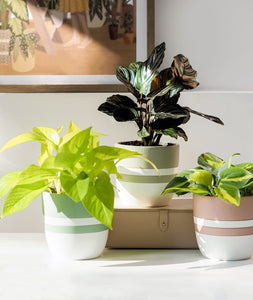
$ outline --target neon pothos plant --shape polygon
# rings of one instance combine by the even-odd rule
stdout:
[[[191,66],[187,58],[181,54],[175,56],[171,67],[163,70],[159,72],[158,69],[163,61],[165,48],[165,43],[162,43],[155,48],[150,56],[146,61],[131,63],[128,67],[124,66],[118,67],[116,73],[117,77],[135,97],[136,101],[132,100],[127,96],[117,94],[110,97],[104,103],[99,106],[98,110],[111,116],[117,121],[121,122],[130,121],[134,121],[138,127],[138,136],[142,138],[142,142],[132,142],[132,144],[140,144],[145,146],[152,145],[159,145],[160,140],[162,135],[167,135],[176,138],[179,136],[187,140],[186,132],[179,126],[188,122],[190,118],[190,114],[193,113],[220,124],[224,124],[219,118],[198,112],[188,107],[180,106],[178,102],[180,96],[180,92],[186,89],[195,89],[198,85],[196,79],[197,73]]]
[[[201,154],[198,158],[198,166],[195,168],[183,171],[171,180],[166,187],[163,193],[163,195],[167,193],[173,193],[179,195],[190,193],[203,196],[216,196],[223,200],[239,206],[241,196],[248,196],[253,195],[253,163],[244,163],[232,165],[231,161],[233,156],[238,154],[237,152],[231,156],[227,162],[218,157],[213,154],[206,152],[208,153]]]
[[[38,196],[45,191],[58,194],[65,193],[76,202],[82,202],[84,206],[91,215],[110,228],[112,223],[114,199],[114,189],[110,179],[110,174],[115,174],[120,177],[117,171],[116,165],[122,159],[139,155],[138,153],[114,147],[99,145],[99,134],[91,132],[91,128],[82,130],[71,121],[68,130],[64,136],[60,137],[60,133],[63,127],[56,129],[45,127],[34,127],[31,133],[24,133],[12,139],[4,145],[1,151],[19,144],[30,141],[38,141],[41,145],[41,152],[39,156],[39,165],[32,164],[22,171],[13,171],[7,174],[0,179],[0,199],[10,191],[5,200],[2,213],[2,217],[10,215],[25,208]]]

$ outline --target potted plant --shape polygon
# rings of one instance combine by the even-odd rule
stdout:
[[[19,31],[22,27],[22,23],[23,21],[28,23],[29,21],[27,5],[26,1],[20,0],[13,1],[11,0],[0,0],[1,27],[0,32],[0,44],[1,48],[4,53],[0,57],[0,64],[6,65],[10,64],[11,60],[10,55],[8,52],[10,39],[15,27]],[[11,12],[15,18],[9,18],[9,13]]]
[[[115,40],[118,39],[118,31],[120,14],[121,13],[117,12],[117,0],[110,0],[108,1],[104,1],[104,6],[106,10],[105,17],[106,15],[106,22],[109,23],[108,29],[109,31],[109,36],[111,40]]]
[[[32,28],[28,29],[26,29],[19,32],[13,33],[10,39],[9,50],[9,54],[11,55],[12,61],[12,66],[13,70],[20,72],[27,72],[33,69],[35,65],[35,49],[37,46],[37,37]]]
[[[129,92],[133,94],[136,99],[135,101],[126,95],[121,95],[117,94],[107,98],[106,102],[100,105],[98,110],[111,116],[117,121],[121,122],[134,121],[137,125],[138,129],[137,134],[141,140],[137,140],[126,142],[121,142],[117,146],[142,153],[156,165],[160,173],[160,177],[142,161],[134,160],[129,160],[128,164],[123,163],[120,167],[120,172],[123,178],[118,182],[119,196],[124,202],[137,201],[139,205],[157,206],[162,205],[166,205],[168,200],[163,198],[159,199],[159,195],[163,190],[166,184],[176,173],[175,169],[178,165],[179,145],[169,143],[162,146],[160,142],[162,135],[166,135],[174,138],[181,137],[187,141],[187,136],[184,130],[179,126],[188,122],[190,118],[191,113],[195,114],[220,124],[224,124],[219,118],[198,112],[188,107],[181,106],[178,102],[180,97],[180,92],[186,89],[192,89],[198,86],[196,79],[197,72],[191,66],[187,58],[181,54],[175,56],[171,67],[165,69],[159,72],[158,69],[163,61],[165,49],[165,43],[161,43],[153,51],[146,61],[131,63],[128,67],[124,66],[118,67],[116,73],[117,78],[126,86]]]
[[[231,161],[233,156],[239,153],[233,154],[226,162],[213,154],[207,152],[198,156],[198,167],[183,171],[170,181],[162,194],[173,193],[180,195],[190,193],[194,193],[194,219],[196,236],[199,248],[203,255],[209,258],[213,258],[223,260],[235,260],[249,258],[253,253],[253,163],[243,163],[232,165]]]
[[[65,135],[59,136],[62,128],[56,129],[45,127],[34,127],[31,133],[22,134],[12,139],[3,146],[2,151],[13,146],[29,141],[38,141],[41,145],[41,152],[39,156],[39,165],[30,165],[22,171],[13,171],[0,178],[0,200],[9,191],[3,206],[2,217],[10,215],[25,208],[39,195],[43,193],[43,207],[45,219],[45,232],[48,245],[54,255],[75,259],[87,259],[99,256],[105,247],[109,228],[111,228],[114,208],[114,189],[110,179],[111,173],[119,176],[116,166],[122,159],[138,155],[138,153],[129,151],[119,148],[99,145],[99,134],[91,132],[91,128],[82,130],[71,121],[69,127]]]

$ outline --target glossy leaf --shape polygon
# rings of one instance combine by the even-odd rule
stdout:
[[[183,107],[186,109],[191,113],[192,113],[205,118],[209,120],[219,124],[224,125],[224,123],[217,117],[210,115],[205,114],[200,112],[198,112],[188,107]]]
[[[209,152],[208,152],[201,154],[198,158],[198,164],[202,167],[208,171],[212,171],[211,172],[220,167],[224,164],[225,164],[225,161],[213,154]]]
[[[110,160],[121,159],[127,158],[128,157],[139,156],[141,155],[137,152],[132,151],[121,148],[114,147],[108,146],[99,146],[92,151],[93,156],[97,159],[104,161]]]
[[[133,100],[126,96],[117,95],[113,95],[113,96],[107,98],[106,102],[105,102],[99,106],[98,110],[109,115],[114,117],[116,121],[128,121],[135,120],[138,116],[137,110],[137,105]]]
[[[69,141],[62,145],[59,151],[60,152],[67,152],[80,155],[84,153],[87,149],[89,142],[91,127],[79,132],[70,139]]]
[[[89,179],[88,175],[84,172],[81,172],[78,176],[74,177],[71,173],[65,170],[66,171],[61,172],[60,179],[61,184],[64,190],[70,198],[74,200],[75,202],[79,202],[83,200],[88,191],[89,183]]]
[[[253,174],[252,174],[246,170],[238,167],[231,167],[224,170],[220,173],[220,182],[226,183],[230,183],[231,184],[239,189],[246,185],[249,180],[253,178]]]
[[[119,80],[125,84],[129,91],[137,97],[141,94],[148,95],[149,91],[150,93],[151,84],[153,80],[157,74],[157,70],[163,61],[165,48],[165,43],[162,43],[155,48],[147,60],[143,62],[138,62],[130,64],[129,67],[122,66],[117,68],[116,75]]]
[[[208,196],[210,195],[210,191],[206,185],[204,184],[195,184],[189,187],[189,193],[192,193],[196,195],[203,196]]]
[[[208,171],[204,170],[195,170],[195,172],[190,175],[189,178],[191,180],[197,183],[207,186],[207,187],[212,185],[212,183],[213,179],[211,174]]]
[[[69,125],[68,129],[66,133],[60,140],[60,146],[61,146],[66,143],[74,136],[82,130],[72,121],[71,121]]]
[[[197,75],[197,73],[192,67],[189,62],[189,61],[184,55],[180,54],[178,54],[178,55],[174,57],[174,60],[171,66],[171,70],[172,76],[175,80],[180,82],[185,89],[191,89],[196,88],[199,84],[196,79]]]
[[[25,208],[37,197],[43,192],[50,186],[50,182],[47,180],[40,180],[42,181],[37,181],[31,184],[19,185],[14,186],[13,188],[7,196],[5,200],[2,213],[2,217],[5,217],[12,214],[24,209]]]
[[[143,126],[142,129],[137,132],[137,135],[140,137],[146,137],[150,135],[146,128]]]
[[[218,187],[214,190],[217,196],[223,200],[230,203],[234,204],[237,206],[239,206],[240,202],[240,192],[238,188],[237,187],[230,184],[229,183],[221,182]]]
[[[1,149],[1,151],[3,151],[14,146],[30,141],[37,141],[41,143],[44,143],[44,140],[42,138],[35,134],[31,133],[26,133],[19,135],[13,138],[6,143]]]
[[[99,195],[100,195],[96,188],[95,184],[90,184],[89,187],[88,191],[82,202],[87,211],[99,221],[105,225],[109,228],[112,229],[112,221],[114,209],[113,210],[113,205],[110,204],[108,207],[108,198],[106,203],[103,202],[105,198],[100,198]],[[113,198],[109,200],[111,200],[112,204],[113,202]]]
[[[19,176],[21,172],[22,171],[13,171],[9,173],[8,173],[1,178],[0,181],[0,199],[2,199],[6,193],[14,187],[18,181]]]
[[[53,145],[57,147],[58,146],[60,141],[60,137],[58,131],[56,129],[45,127],[34,127],[33,129],[32,127],[32,132],[36,134],[42,138],[43,139],[47,141],[52,143]]]

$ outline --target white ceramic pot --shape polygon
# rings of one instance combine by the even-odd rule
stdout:
[[[118,166],[118,170],[122,177],[122,179],[116,180],[116,184],[118,191],[120,206],[127,207],[164,206],[168,205],[169,198],[168,195],[160,197],[160,195],[169,181],[176,175],[176,168],[178,167],[179,153],[179,145],[175,144],[172,144],[168,146],[133,146],[119,143],[114,146],[140,153],[154,163],[159,171],[160,176],[150,163],[139,158],[130,158],[119,162]]]
[[[205,257],[220,260],[238,260],[250,258],[253,254],[253,196],[241,198],[240,206],[236,206],[222,200],[217,197],[199,196],[194,195],[194,219],[195,231],[198,245],[201,252]]]
[[[53,255],[60,258],[76,260],[87,259],[91,259],[100,256],[105,247],[109,230],[107,227],[98,221],[89,214],[84,207],[81,202],[77,203],[66,195],[60,194],[43,193],[43,209],[45,225],[45,233],[48,246]]]

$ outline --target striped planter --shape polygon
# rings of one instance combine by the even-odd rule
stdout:
[[[77,203],[66,195],[60,194],[55,194],[43,193],[43,210],[45,225],[45,233],[48,246],[53,255],[59,257],[70,259],[89,259],[97,257],[101,254],[106,244],[109,229],[90,215],[83,206],[81,202]]]
[[[118,165],[118,171],[121,175],[122,179],[116,181],[116,185],[118,190],[118,194],[120,205],[124,207],[133,207],[156,206],[163,206],[168,205],[169,197],[168,196],[159,197],[161,193],[167,184],[176,174],[176,168],[178,167],[179,153],[179,145],[175,144],[172,144],[168,146],[131,146],[118,143],[115,146],[140,153],[146,155],[144,156],[154,163],[159,170],[160,176],[152,166],[147,162],[139,158],[132,158],[120,161]]]
[[[224,201],[216,197],[198,196],[194,195],[194,221],[196,237],[200,251],[205,257],[223,260],[234,260],[247,259],[253,255],[253,196],[241,198],[241,202],[239,207]]]

